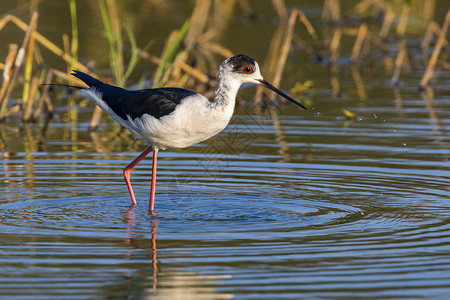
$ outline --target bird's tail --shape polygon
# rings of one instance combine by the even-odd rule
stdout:
[[[83,81],[85,83],[92,89],[92,87],[104,95],[103,100],[107,100],[109,97],[114,96],[119,96],[127,92],[127,91],[119,87],[110,85],[98,80],[87,74],[77,70],[73,70],[72,75]]]
[[[71,74],[72,75],[83,81],[85,83],[90,87],[96,87],[97,89],[101,88],[105,86],[110,86],[98,80],[87,74],[77,70],[73,70]]]
[[[97,88],[99,90],[103,87],[108,85],[98,80],[87,74],[80,71],[74,70],[73,70],[71,74],[81,80],[89,86],[90,88],[93,87]],[[65,84],[59,84],[52,83],[48,84],[42,84],[42,86],[59,86],[78,89],[86,89],[86,87],[77,86]]]
[[[108,102],[111,97],[120,97],[124,94],[128,93],[128,91],[119,87],[110,85],[102,82],[85,73],[81,72],[82,71],[73,70],[72,75],[76,77],[88,85],[90,87],[84,87],[72,85],[62,84],[53,84],[55,83],[47,84],[43,84],[41,85],[56,86],[60,86],[77,89],[81,90],[81,94],[91,99],[98,105],[98,101],[96,101],[92,98],[87,95],[89,94],[83,94],[83,91],[91,90],[96,92],[98,94],[102,95],[98,98],[107,102]]]

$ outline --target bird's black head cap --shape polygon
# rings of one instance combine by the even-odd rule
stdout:
[[[231,68],[232,71],[238,73],[246,74],[253,73],[255,70],[255,61],[254,59],[249,57],[250,56],[240,54],[232,57],[228,59],[227,63]]]

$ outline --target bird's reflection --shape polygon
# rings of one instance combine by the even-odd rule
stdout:
[[[127,226],[126,228],[125,235],[124,243],[131,246],[136,249],[138,249],[141,247],[134,241],[135,210],[136,206],[131,205],[128,210],[124,212],[124,220]],[[157,283],[157,274],[158,270],[157,265],[157,253],[156,234],[157,220],[151,218],[150,222],[151,226],[151,240],[152,262],[152,281],[153,279],[152,285],[153,289],[156,289]],[[134,249],[129,249],[126,253],[125,258],[130,259]],[[127,279],[132,278],[128,274]]]

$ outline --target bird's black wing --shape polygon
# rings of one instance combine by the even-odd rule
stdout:
[[[133,91],[129,91],[123,92],[119,95],[108,93],[103,94],[103,99],[117,115],[126,120],[128,115],[133,119],[140,117],[144,114],[148,114],[156,118],[160,118],[170,114],[175,110],[176,106],[180,104],[185,98],[196,94],[191,91],[179,88],[158,88],[156,89],[148,89]]]
[[[110,85],[102,82],[80,71],[73,71],[72,75],[85,82],[88,86],[97,90],[102,94],[102,98],[112,110],[116,114],[123,119],[127,121],[127,115],[134,119],[143,115],[148,114],[156,118],[160,118],[171,113],[175,110],[176,106],[180,104],[184,98],[194,95],[196,94],[191,91],[179,88],[165,88],[147,89],[132,91],[126,90],[119,87]]]

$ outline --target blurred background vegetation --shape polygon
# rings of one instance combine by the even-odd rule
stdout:
[[[450,19],[448,0],[374,0],[346,1],[342,0],[306,1],[198,0],[194,1],[158,0],[136,1],[104,0],[92,1],[82,0],[54,1],[38,0],[24,1],[2,0],[0,7],[0,69],[3,73],[0,91],[0,119],[17,116],[26,121],[34,121],[43,116],[51,116],[55,106],[49,94],[51,87],[42,83],[82,84],[69,75],[72,68],[84,71],[111,83],[130,88],[177,86],[191,89],[210,97],[214,95],[218,67],[225,58],[241,53],[249,55],[261,62],[264,76],[275,85],[291,86],[290,92],[310,106],[314,105],[309,96],[315,83],[308,78],[311,72],[325,75],[335,96],[341,95],[339,75],[343,67],[348,69],[356,83],[357,96],[363,100],[367,97],[363,84],[363,76],[381,69],[393,86],[398,85],[404,72],[420,72],[420,77],[415,84],[418,89],[425,89],[437,75],[436,71],[449,69],[448,56],[448,30]],[[277,103],[273,95],[265,96],[259,88],[253,100],[257,104]],[[96,128],[101,115],[98,107],[93,114],[91,128]],[[350,118],[355,117],[346,110],[345,115]],[[61,88],[60,93],[68,92]]]

